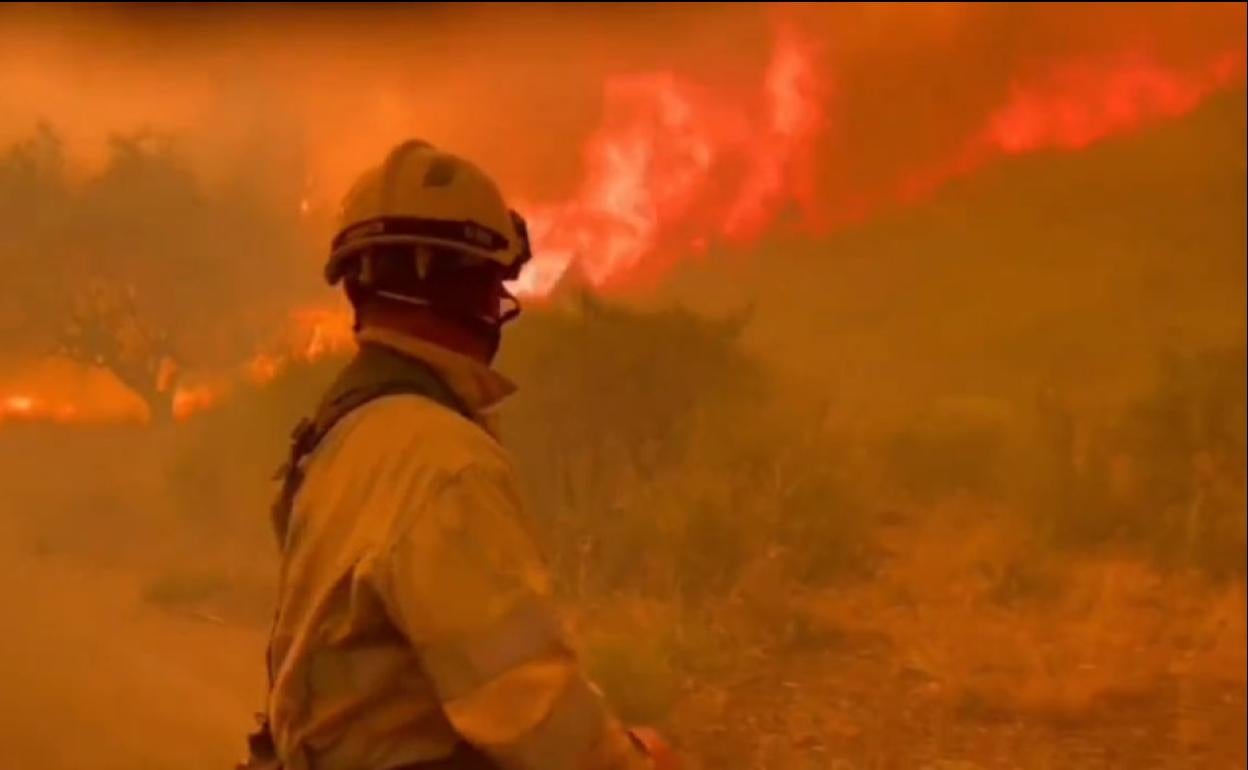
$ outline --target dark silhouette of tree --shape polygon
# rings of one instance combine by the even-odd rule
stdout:
[[[246,165],[246,179],[218,181],[208,189],[182,160],[172,139],[149,134],[115,137],[103,170],[84,179],[71,173],[61,141],[45,126],[30,139],[0,153],[0,256],[10,288],[0,300],[0,335],[7,352],[33,357],[53,353],[107,369],[148,404],[154,419],[170,415],[176,371],[197,368],[216,369],[240,364],[283,330],[291,305],[319,291],[310,227],[300,218],[299,201],[303,177],[297,158],[286,152],[279,162],[265,157]]]
[[[96,280],[87,283],[74,298],[68,318],[61,330],[57,352],[79,362],[108,369],[127,387],[145,401],[153,421],[166,421],[172,417],[178,369],[169,332],[144,318],[137,307],[133,287],[122,287],[119,283]]]

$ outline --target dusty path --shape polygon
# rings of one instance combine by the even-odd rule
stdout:
[[[31,553],[12,537],[0,542],[0,603],[4,618],[0,633],[0,770],[220,770],[238,758],[243,734],[261,693],[263,631],[179,617],[143,604],[137,578]]]
[[[979,545],[963,531],[957,539],[968,552],[928,535],[896,550],[905,556],[871,582],[814,595],[808,606],[763,605],[772,615],[801,609],[810,622],[805,641],[770,650],[689,691],[671,727],[690,757],[690,770],[1054,770],[1058,769],[1244,770],[1243,588],[1204,593],[1153,580],[1130,564],[1099,563],[1072,578],[1057,604],[1012,610],[985,603],[965,581],[989,555],[1006,551],[993,540]],[[141,599],[144,581],[139,572],[102,568],[71,556],[39,556],[0,523],[0,770],[227,770],[241,751],[241,739],[263,691],[263,627],[214,622],[164,611]],[[756,629],[768,626],[766,617],[743,616],[736,621]],[[1061,665],[1027,667],[1030,652]],[[603,627],[602,632],[633,640],[638,633]]]

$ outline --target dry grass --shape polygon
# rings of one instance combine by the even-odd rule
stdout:
[[[760,660],[743,659],[734,675],[703,684],[683,705],[680,721],[708,769],[723,760],[721,729],[706,723],[748,720],[732,755],[749,758],[737,767],[788,768],[843,766],[847,768],[960,767],[1044,768],[1244,766],[1245,602],[1243,583],[1213,585],[1191,575],[1163,575],[1139,561],[1118,556],[1087,556],[1042,565],[1049,590],[1002,603],[998,583],[1010,564],[1032,557],[1024,540],[991,522],[992,511],[962,511],[955,526],[946,512],[884,534],[892,556],[873,580],[776,601],[790,616],[807,616],[807,640],[784,637]]]

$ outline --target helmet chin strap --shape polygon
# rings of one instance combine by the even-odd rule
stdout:
[[[482,316],[465,314],[460,317],[478,327],[479,332],[483,335],[488,346],[488,356],[491,361],[496,354],[501,342],[501,328],[507,322],[515,318],[519,313],[519,307],[517,302],[516,306],[500,319],[492,319]],[[414,307],[428,308],[436,312],[441,312],[437,305],[424,298],[378,289],[371,291],[376,296],[382,297]]]
[[[479,316],[467,314],[463,316],[491,327],[500,327],[517,317],[520,313],[520,305],[513,295],[507,293],[507,298],[512,306],[502,314],[497,320],[486,316]],[[422,307],[439,310],[439,306],[425,298],[377,289],[371,291],[375,295],[416,307]]]
[[[432,303],[423,298],[382,290],[373,289],[372,293],[376,295],[417,307],[432,307]]]

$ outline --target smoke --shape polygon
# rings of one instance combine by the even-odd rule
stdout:
[[[329,6],[9,6],[0,11],[0,146],[26,142],[50,125],[67,157],[62,174],[66,200],[114,172],[117,136],[161,137],[169,163],[190,174],[183,198],[214,201],[231,216],[197,216],[193,256],[208,287],[192,325],[204,328],[211,306],[225,299],[239,324],[280,325],[260,337],[339,338],[344,316],[332,314],[331,294],[291,288],[298,268],[313,276],[338,200],[353,176],[404,137],[420,136],[474,159],[494,175],[532,221],[537,257],[520,288],[536,295],[549,291],[573,265],[581,279],[609,288],[659,279],[676,263],[726,251],[749,252],[769,237],[814,237],[930,196],[947,184],[1013,154],[1074,151],[1192,111],[1213,94],[1243,85],[1245,40],[1244,5],[778,6]],[[125,270],[150,287],[169,283],[174,234],[140,215],[144,202],[130,198],[128,229],[147,233],[150,246],[126,257]],[[264,211],[263,237],[219,238],[250,211]],[[240,375],[264,380],[277,365],[255,344]],[[0,252],[7,268],[51,247],[37,241]],[[176,316],[188,295],[175,292],[158,312]],[[216,341],[188,347],[217,346],[245,359],[241,348]],[[278,237],[273,222],[293,233]]]
[[[501,365],[523,386],[503,425],[539,511],[552,513],[555,563],[592,607],[585,628],[666,625],[668,596],[729,613],[709,624],[696,612],[676,645],[655,634],[652,666],[617,665],[624,690],[710,677],[678,713],[728,725],[749,722],[761,695],[791,704],[793,738],[690,729],[688,747],[715,744],[707,766],[799,767],[817,755],[753,753],[748,744],[825,748],[809,716],[856,734],[845,761],[908,763],[897,728],[918,729],[920,753],[965,756],[966,702],[1010,716],[992,751],[1044,757],[1068,740],[1108,757],[1102,722],[1125,692],[1157,719],[1138,764],[1192,756],[1242,766],[1241,691],[1219,709],[1173,725],[1174,660],[1185,663],[1181,695],[1217,704],[1243,675],[1242,581],[1217,605],[1179,569],[1172,584],[1121,561],[1132,550],[1199,567],[1243,569],[1243,380],[1245,283],[1244,5],[1020,4],[799,5],[0,5],[0,378],[0,571],[15,629],[0,645],[0,672],[22,698],[0,714],[20,767],[225,766],[262,691],[263,631],[272,584],[266,485],[292,425],[315,401],[338,362],[292,367],[352,344],[346,311],[318,278],[338,199],[353,177],[401,139],[422,136],[486,167],[530,220],[539,256],[521,286],[532,296],[581,279],[613,297],[529,313],[511,331]],[[833,712],[791,687],[825,635],[888,642],[846,681],[880,697]],[[86,297],[123,310],[108,361],[54,355],[65,322]],[[863,726],[858,718],[913,701],[911,677],[881,689],[876,673],[921,648],[941,691],[910,719]],[[720,707],[732,681],[759,673],[751,626],[791,638],[798,667],[773,667],[740,704]],[[829,587],[835,603],[787,576],[822,566],[876,577]],[[1051,561],[1083,554],[1109,552],[1050,597]],[[138,428],[161,396],[175,417],[217,407],[183,424]],[[712,315],[752,307],[725,325],[682,312],[633,312],[673,301]],[[1058,532],[1089,538],[1078,550],[1042,547]],[[1017,629],[1043,628],[1042,649],[1017,644]],[[592,598],[619,578],[624,608]],[[1089,711],[1047,709],[1052,701],[1088,699]],[[1046,650],[1083,664],[1048,671]],[[934,508],[907,504],[914,494],[941,496]],[[1000,677],[1002,647],[1022,662]],[[1063,715],[1057,744],[1040,722]],[[899,589],[934,611],[898,606]],[[677,657],[713,665],[669,672]],[[947,586],[969,591],[949,612]],[[1076,736],[1069,713],[1093,728]]]
[[[0,140],[23,138],[42,120],[51,123],[86,160],[102,161],[110,135],[146,127],[177,134],[205,176],[238,167],[246,144],[262,132],[307,156],[315,197],[331,207],[351,177],[394,141],[416,133],[477,159],[522,200],[547,201],[574,192],[586,175],[580,148],[608,118],[613,78],[651,72],[709,89],[738,109],[747,109],[773,55],[776,24],[785,23],[819,47],[810,61],[820,82],[831,86],[822,105],[831,119],[818,175],[858,190],[956,151],[1018,87],[1050,78],[1064,63],[1132,54],[1180,74],[1244,49],[1243,6],[1090,6],[769,8],[478,6],[387,8],[368,5],[311,9],[245,5],[201,7],[7,7],[0,16],[0,43],[8,54],[0,73]]]

